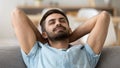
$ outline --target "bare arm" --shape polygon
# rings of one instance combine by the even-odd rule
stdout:
[[[70,42],[76,41],[76,40],[89,33],[90,33],[90,32],[93,28],[97,20],[98,15],[96,16],[95,16],[91,18],[82,25],[81,25],[74,30],[71,35],[69,39]]]
[[[36,41],[41,41],[43,44],[45,42],[44,38],[43,38],[38,30],[33,24],[31,20],[26,16],[24,12],[16,8],[12,13],[12,24],[15,31],[15,33],[17,37],[17,38],[20,43],[21,48],[23,49],[26,54],[28,54],[30,50],[31,50],[33,46]]]
[[[110,21],[110,17],[108,13],[106,12],[102,12],[98,17],[98,18],[94,27],[90,33],[90,36],[89,36],[87,41],[88,43],[96,54],[100,54],[98,53],[101,52],[102,49],[107,35],[109,23]]]
[[[89,37],[88,38],[87,42],[96,54],[100,54],[98,53],[101,52],[102,48],[106,38],[107,33],[110,20],[110,17],[108,13],[104,11],[102,12],[98,15],[94,17],[89,20],[83,25],[77,28],[71,35],[70,40],[71,42],[74,41],[79,38],[83,36],[88,33],[90,33]]]

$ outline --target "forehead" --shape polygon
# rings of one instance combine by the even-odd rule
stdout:
[[[46,16],[46,21],[48,21],[52,19],[54,19],[65,18],[62,14],[56,13],[54,13],[52,14],[47,17]]]

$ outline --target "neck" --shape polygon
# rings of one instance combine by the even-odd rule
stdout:
[[[66,40],[54,41],[50,41],[49,39],[49,43],[51,46],[52,47],[59,49],[65,48],[66,50],[69,46],[69,40],[67,38]]]

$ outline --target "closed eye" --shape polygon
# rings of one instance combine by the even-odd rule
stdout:
[[[48,24],[50,25],[55,23],[55,19],[50,19],[52,20],[49,20]]]
[[[65,18],[61,18],[58,20],[62,23],[66,23],[67,22]]]

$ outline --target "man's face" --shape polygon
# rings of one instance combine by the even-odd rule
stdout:
[[[56,13],[54,13],[50,15],[46,18],[45,23],[45,31],[48,39],[53,40],[57,40],[55,41],[60,40],[67,39],[69,37],[70,33],[70,28],[66,19],[63,15]]]

